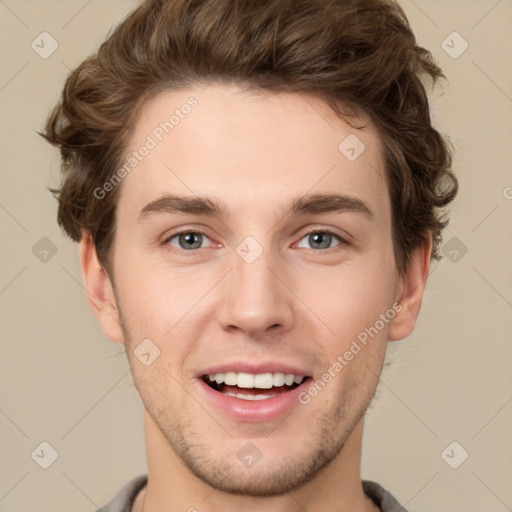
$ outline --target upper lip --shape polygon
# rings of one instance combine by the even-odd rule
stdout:
[[[310,372],[292,365],[272,361],[274,362],[264,362],[256,364],[255,363],[239,362],[225,363],[208,367],[200,371],[196,375],[197,378],[201,378],[206,375],[211,375],[219,373],[233,372],[238,373],[242,372],[257,375],[257,374],[272,373],[292,374],[296,376],[301,376],[305,377],[310,376]]]

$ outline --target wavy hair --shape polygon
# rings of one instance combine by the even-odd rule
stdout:
[[[99,200],[93,192],[110,178],[119,166],[143,104],[160,91],[219,81],[236,83],[250,89],[267,91],[309,93],[324,100],[333,110],[348,121],[363,116],[374,124],[381,138],[392,210],[393,242],[397,269],[403,272],[414,249],[433,237],[432,258],[438,258],[442,230],[447,224],[445,208],[457,193],[457,180],[452,171],[452,145],[432,127],[425,79],[433,84],[445,77],[428,50],[418,46],[403,9],[393,0],[180,0],[146,0],[122,21],[95,53],[76,68],[68,77],[60,100],[49,116],[42,136],[60,149],[62,160],[62,180],[60,188],[52,191],[58,199],[58,223],[73,240],[80,241],[83,229],[90,233],[103,266],[108,270],[115,233],[116,207],[120,186]]]

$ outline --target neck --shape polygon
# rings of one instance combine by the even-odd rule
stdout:
[[[214,489],[196,477],[182,462],[172,449],[148,413],[144,411],[145,432],[148,467],[148,484],[137,496],[132,512],[153,512],[159,510],[175,511],[184,510],[207,512],[222,510],[243,510],[249,512],[302,512],[306,510],[310,512],[378,512],[379,508],[363,493],[360,475],[360,463],[364,417],[359,421],[336,458],[310,481],[291,492],[284,495],[265,497],[257,497],[231,494]]]

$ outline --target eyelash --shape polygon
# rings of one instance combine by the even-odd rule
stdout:
[[[171,251],[187,256],[194,256],[198,250],[208,248],[206,247],[202,247],[194,249],[186,250],[170,245],[171,240],[183,234],[197,234],[202,235],[209,239],[209,238],[204,232],[192,230],[184,230],[173,233],[164,240],[163,244]],[[311,248],[310,250],[317,252],[326,252],[333,249],[345,247],[350,245],[347,241],[338,234],[328,229],[314,229],[303,234],[299,240],[299,241],[312,234],[320,233],[330,235],[339,241],[339,244],[333,247],[329,247],[325,249],[317,249]]]

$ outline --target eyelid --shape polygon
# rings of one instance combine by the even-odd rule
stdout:
[[[183,234],[194,233],[201,234],[210,238],[207,233],[208,229],[206,226],[198,226],[194,227],[190,226],[181,226],[178,228],[172,229],[164,233],[161,238],[163,244],[167,243],[170,239],[178,235]]]
[[[305,237],[311,234],[318,233],[325,233],[330,235],[338,239],[340,243],[336,246],[318,250],[312,249],[316,252],[326,252],[332,249],[336,249],[337,247],[350,245],[350,242],[346,239],[352,237],[347,233],[347,237],[342,236],[337,232],[330,228],[326,227],[315,227],[311,229],[298,235],[300,237],[297,243],[298,243]]]
[[[196,228],[186,228],[184,229],[180,228],[179,230],[165,235],[162,244],[168,248],[170,247],[172,251],[175,251],[181,254],[190,255],[194,254],[200,249],[205,249],[212,246],[202,247],[198,249],[186,250],[170,245],[170,241],[174,238],[183,234],[197,234],[201,235],[206,238],[212,242],[211,237],[207,235],[204,231]]]

